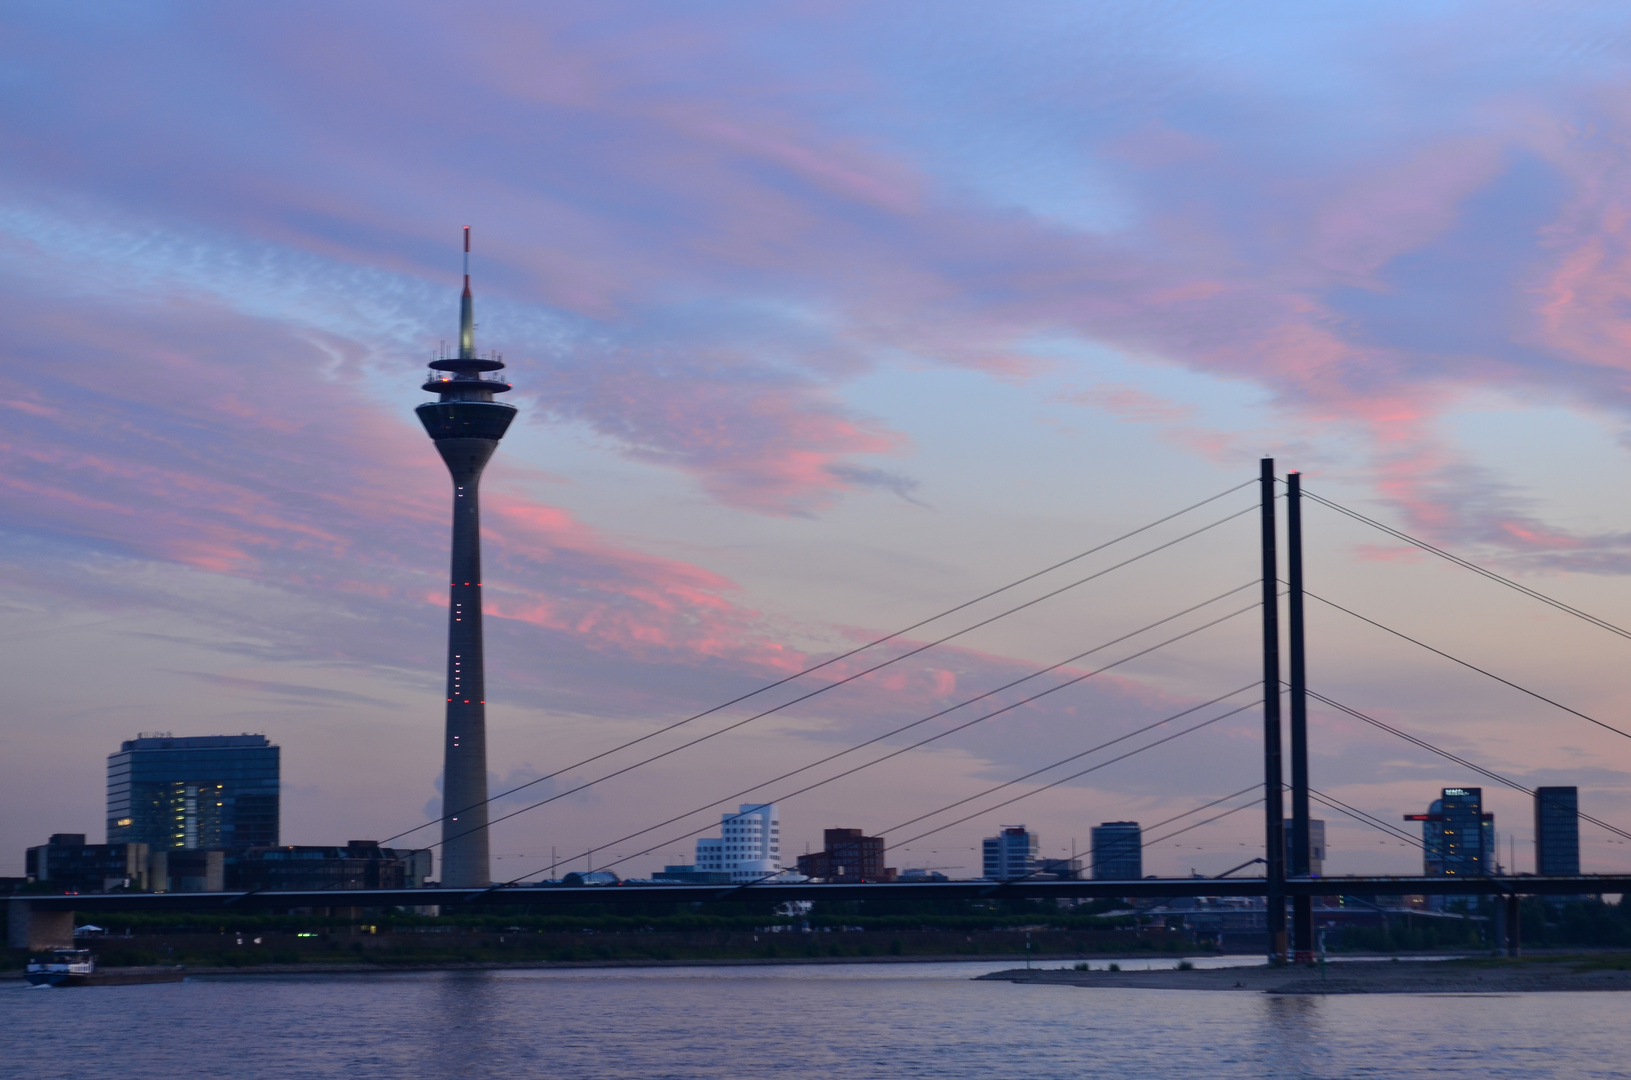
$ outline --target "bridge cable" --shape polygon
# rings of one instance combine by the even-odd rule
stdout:
[[[1139,748],[1057,781],[1023,794],[1007,801],[930,830],[903,841],[888,846],[883,850],[888,851],[914,842],[925,837],[929,836],[988,812],[1003,807],[1071,780],[1106,766],[1120,761],[1195,731],[1200,730],[1218,721],[1261,704],[1260,699],[1208,720]],[[1212,700],[1190,708],[1117,738],[1104,743],[1099,746],[1054,763],[1054,764],[1038,771],[1044,771],[1091,753],[1123,741],[1128,738],[1164,724],[1212,704],[1216,704],[1241,691],[1236,690]],[[1204,805],[1191,811],[1186,812],[1168,820],[1172,821],[1199,811],[1207,807],[1244,793],[1263,785],[1259,783],[1251,786],[1242,791]],[[781,874],[784,870],[778,870],[764,875],[752,882],[739,883],[735,888],[741,888],[764,882]],[[931,817],[969,801],[965,799],[948,805],[914,820],[921,820],[927,817]],[[648,854],[652,851],[656,850],[665,845],[659,844],[654,847],[623,857],[616,862],[619,863]],[[712,822],[686,834],[669,841],[670,843],[687,838],[712,827]],[[791,793],[781,798],[790,798],[803,792],[803,791]],[[887,833],[895,828],[904,827],[905,822],[901,825],[892,827],[883,831]],[[1259,684],[1254,682],[1242,689],[1248,689]],[[832,780],[840,777],[833,777]],[[606,865],[615,865],[615,863]]]
[[[1253,484],[1257,480],[1249,480],[1034,572],[907,626],[827,659],[783,678],[768,683],[741,695],[570,765],[487,798],[481,801],[382,840],[384,844],[436,824],[450,816],[454,817],[648,740],[825,668],[1024,584],[1163,524]]]
[[[1623,737],[1631,738],[1631,733],[1585,714],[1542,694],[1515,683],[1479,666],[1443,651],[1413,637],[1316,594],[1305,590],[1305,595],[1339,611],[1382,630],[1505,685]]]
[[[1419,849],[1426,850],[1422,841],[1394,825],[1363,810],[1342,802],[1311,787],[1308,790],[1311,797],[1363,824],[1387,833],[1397,839],[1402,839]]]
[[[1627,639],[1631,639],[1631,631],[1618,626],[1464,558],[1394,528],[1304,488],[1301,495],[1311,500],[1379,530],[1387,534],[1555,608]]]
[[[1258,680],[1206,702],[1130,732],[1120,737],[988,788],[983,791],[885,829],[884,833],[893,832],[948,811],[1039,775],[1137,735],[1260,685]]]
[[[1197,724],[1075,773],[919,834],[891,846],[903,846],[988,813],[1000,809],[1151,749],[1200,730],[1220,721],[1257,706],[1263,703],[1259,700],[1235,708]]]
[[[459,811],[453,811],[382,840],[384,844],[492,802],[581,767],[705,717],[893,639],[1113,545],[1241,489],[1256,481],[1248,481],[994,590],[904,628],[740,696],[492,796]],[[827,685],[631,767],[638,766],[789,707],[980,628],[1185,541],[1255,510],[1249,507],[1112,566],[850,676]]]
[[[1141,846],[1146,847],[1159,843],[1192,830],[1214,822],[1223,818],[1258,805],[1264,802],[1264,798],[1260,797],[1250,802],[1233,808],[1160,837],[1154,838]]]
[[[810,699],[828,691],[855,681],[865,676],[984,626],[1112,572],[1246,514],[1256,511],[1257,507],[1249,507],[1176,539],[1157,546],[1114,565],[997,614],[963,629],[930,642],[829,684],[807,692],[786,702],[764,710],[631,764],[562,792],[557,793],[521,809],[502,816],[482,826],[474,826],[466,832],[475,832],[504,820],[548,804],[559,799],[679,752]],[[502,794],[510,794],[574,769],[586,763],[616,752],[617,747],[580,762],[535,779]],[[441,818],[423,824],[389,839],[394,839],[437,823]],[[1220,595],[1226,596],[1250,587],[1252,582]],[[652,734],[660,734],[689,721],[682,721]],[[459,833],[430,845],[432,846],[468,833]],[[1115,640],[1123,640],[1144,631],[1139,630]],[[1161,625],[1169,617],[1149,626]],[[491,796],[486,802],[491,802],[500,796]],[[1248,608],[1236,613],[1244,613]]]
[[[887,760],[931,742],[956,732],[972,725],[1002,714],[1029,703],[1037,699],[1074,684],[1094,675],[1125,662],[1134,657],[1128,657],[1121,661],[1118,661],[1114,664],[1071,680],[1067,683],[1063,683],[1016,702],[971,721],[966,722],[959,726],[903,748],[898,749],[884,756],[854,767],[845,771],[828,777],[791,792],[779,796],[769,801],[773,802],[780,802],[808,792],[824,785],[846,777]],[[658,850],[670,844],[684,840],[694,836],[699,833],[706,831],[714,827],[714,823],[710,822],[685,832],[667,839],[657,844],[640,851],[619,858],[609,863],[603,864],[605,866],[617,865]],[[588,854],[592,854],[593,850],[603,850],[608,847],[621,843],[667,824],[670,824],[683,818],[710,808],[721,802],[726,802],[731,799],[740,796],[730,796],[715,801],[706,805],[677,816],[659,824],[629,835],[596,847],[592,849],[588,852],[582,853],[575,857],[583,857]],[[1182,735],[1209,725],[1226,717],[1252,707],[1261,702],[1255,702],[1231,711],[1214,718],[1194,727],[1187,729],[1172,736],[1167,737],[1130,752],[1103,764],[1105,765],[1110,764],[1146,750],[1162,744]],[[1186,714],[1195,711],[1194,707],[1183,711],[1165,720],[1156,722],[1141,730],[1147,730]],[[543,868],[536,870],[505,883],[506,884],[515,884],[534,874],[541,872]],[[1231,618],[1247,610],[1253,610],[1257,606],[1253,604],[1252,608],[1242,609],[1242,611],[1223,618]],[[1221,698],[1215,699],[1214,702],[1204,703],[1201,707],[1205,707],[1206,704],[1212,704],[1223,700],[1231,695],[1225,695]],[[1104,745],[1111,745],[1116,742],[1122,741],[1128,736],[1123,736]],[[1142,655],[1162,646],[1156,646],[1135,655]],[[925,836],[930,835],[934,832],[940,831],[940,828],[921,834]],[[1075,775],[1084,775],[1088,772],[1094,771],[1094,769],[1089,769]],[[749,788],[744,791],[750,791],[757,790],[757,788]],[[1204,629],[1207,627],[1202,627],[1190,633],[1198,632],[1199,629]],[[732,817],[736,817],[741,815],[728,815]],[[1230,693],[1236,693],[1241,692],[1237,690]],[[1096,768],[1103,767],[1103,765],[1093,767]],[[1068,777],[1065,780],[1071,779],[1075,777]],[[1161,644],[1170,644],[1170,641]],[[1059,781],[1055,783],[1061,783],[1065,781]],[[1188,636],[1187,632],[1186,634],[1180,636]],[[1019,801],[1017,799],[1008,801]],[[1130,734],[1137,734],[1136,731]],[[1075,755],[1076,758],[1082,755]],[[998,805],[1008,805],[1006,803]],[[990,809],[995,809],[998,807],[993,807]],[[773,874],[767,876],[776,876]],[[1057,786],[1055,784],[1049,786]],[[1022,798],[1027,796],[1019,796]]]
[[[1211,800],[1198,806],[1148,826],[1148,830],[1153,830],[1182,819],[1263,787],[1262,782],[1258,782],[1231,794]],[[1263,799],[1259,797],[1251,802],[1235,808],[1226,813],[1208,819],[1154,840],[1145,841],[1140,844],[1140,852],[1153,844],[1234,813],[1262,803]],[[1049,872],[1042,866],[1021,878],[1007,879],[1001,883],[1006,884],[1013,882],[1030,880],[1040,873]],[[1098,860],[1092,859],[1090,854],[1089,873],[1095,871],[1100,864]],[[900,845],[891,845],[888,850]],[[1260,704],[1260,701],[1252,704]]]
[[[1387,732],[1397,737],[1471,770],[1498,783],[1531,796],[1537,795],[1534,790],[1491,770],[1434,745],[1429,742],[1343,704],[1313,690],[1307,689],[1309,696],[1344,713]],[[1627,840],[1631,840],[1631,833],[1587,814],[1577,811],[1578,818],[1594,824]]]

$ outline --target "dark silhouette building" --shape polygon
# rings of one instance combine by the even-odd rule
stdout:
[[[148,888],[149,847],[142,843],[87,844],[85,834],[52,834],[48,844],[27,848],[25,862],[25,873],[28,879],[52,885],[56,891],[90,893],[125,889],[144,890]]]
[[[1535,834],[1536,874],[1546,876],[1572,876],[1580,874],[1578,788],[1567,786],[1538,787],[1535,791]]]
[[[107,757],[107,838],[110,845],[141,843],[155,851],[169,849],[201,849],[276,845],[279,840],[280,790],[280,748],[258,734],[174,738],[167,735],[146,735],[122,742],[120,751]]]
[[[1324,820],[1310,818],[1308,822],[1309,836],[1309,876],[1316,877],[1323,876],[1323,866],[1326,856],[1326,836]],[[1287,847],[1287,866],[1293,865],[1291,848],[1294,832],[1292,819],[1286,818],[1284,829]]]
[[[436,359],[424,390],[439,394],[439,400],[418,405],[417,414],[449,470],[453,485],[453,512],[442,815],[442,885],[483,888],[490,883],[485,726],[485,700],[478,489],[482,473],[517,411],[493,397],[512,388],[491,374],[506,366],[494,353],[478,358],[474,343],[473,303],[469,275],[469,228],[465,229],[464,285],[457,356]]]
[[[1091,829],[1091,878],[1107,880],[1137,880],[1143,877],[1141,828],[1137,822],[1130,821],[1104,822]]]
[[[431,855],[428,850],[383,848],[375,841],[351,841],[345,846],[290,846],[251,849],[229,857],[226,876],[230,889],[275,891],[420,888],[430,872]]]
[[[798,872],[810,878],[828,880],[881,882],[895,880],[896,870],[884,865],[885,842],[883,837],[866,836],[861,829],[836,828],[824,830],[824,851],[799,856],[797,862]]]

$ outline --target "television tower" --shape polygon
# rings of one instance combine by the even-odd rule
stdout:
[[[481,474],[515,415],[516,407],[494,400],[494,395],[511,389],[509,384],[487,375],[506,366],[494,353],[479,359],[474,348],[473,304],[469,272],[469,226],[464,228],[464,281],[457,357],[442,357],[430,363],[431,375],[422,389],[439,394],[439,401],[420,404],[415,411],[450,471],[454,490],[447,674],[446,728],[444,753],[441,884],[453,887],[487,887],[490,883],[485,726],[485,701],[478,490]]]

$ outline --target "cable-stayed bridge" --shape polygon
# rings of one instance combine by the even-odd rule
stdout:
[[[13,939],[20,924],[41,940],[72,928],[72,911],[257,910],[326,907],[458,905],[472,907],[769,900],[930,899],[1251,896],[1266,897],[1273,955],[1306,954],[1314,947],[1310,903],[1315,896],[1485,895],[1506,897],[1515,910],[1517,896],[1631,893],[1631,874],[1564,877],[1310,877],[1308,820],[1315,804],[1420,848],[1420,840],[1395,824],[1309,785],[1307,711],[1310,699],[1498,784],[1531,795],[1536,793],[1509,777],[1307,686],[1304,611],[1310,599],[1602,729],[1631,739],[1630,733],[1304,588],[1301,516],[1307,500],[1606,632],[1631,639],[1627,630],[1302,488],[1298,473],[1279,478],[1266,458],[1259,476],[827,660],[465,807],[456,807],[380,842],[390,843],[451,819],[478,818],[485,829],[638,770],[879,672],[1168,550],[1205,538],[1229,522],[1256,513],[1259,523],[1259,575],[1083,651],[752,785],[679,810],[639,830],[491,886],[458,888],[20,896],[12,900]],[[899,848],[1133,758],[1163,749],[1223,720],[1260,709],[1263,721],[1262,773],[1244,786],[1147,827],[1146,848],[1253,808],[1263,808],[1265,873],[1260,877],[1045,880],[818,883],[767,879],[729,885],[627,883],[616,886],[571,886],[527,881],[600,851],[638,849],[598,863],[604,870],[662,850],[716,826],[686,824],[737,799],[784,802],[971,729],[1223,624],[1256,613],[1262,622],[1262,671],[1229,691],[881,830]],[[919,641],[908,636],[1173,523],[1186,531],[955,629]],[[600,763],[604,772],[489,820],[486,811],[496,801]],[[744,704],[750,713],[657,751],[643,744]],[[1224,499],[1255,485],[1255,503],[1202,521]],[[1582,813],[1579,820],[1630,841],[1630,831]],[[792,695],[768,707],[753,708],[751,701],[783,688]],[[892,643],[910,646],[873,663],[866,656]],[[637,749],[641,756],[614,767],[610,759]],[[1277,517],[1285,507],[1284,559]],[[461,837],[446,832],[432,847]]]

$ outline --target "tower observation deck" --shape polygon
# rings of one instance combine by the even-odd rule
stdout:
[[[464,282],[457,356],[435,359],[423,390],[439,394],[439,401],[420,404],[415,410],[450,472],[453,485],[453,507],[442,816],[442,885],[452,887],[484,887],[490,884],[479,510],[478,490],[481,474],[515,415],[516,407],[493,399],[512,387],[491,374],[506,366],[494,353],[480,358],[475,352],[473,306],[469,272],[470,228],[464,228]]]

